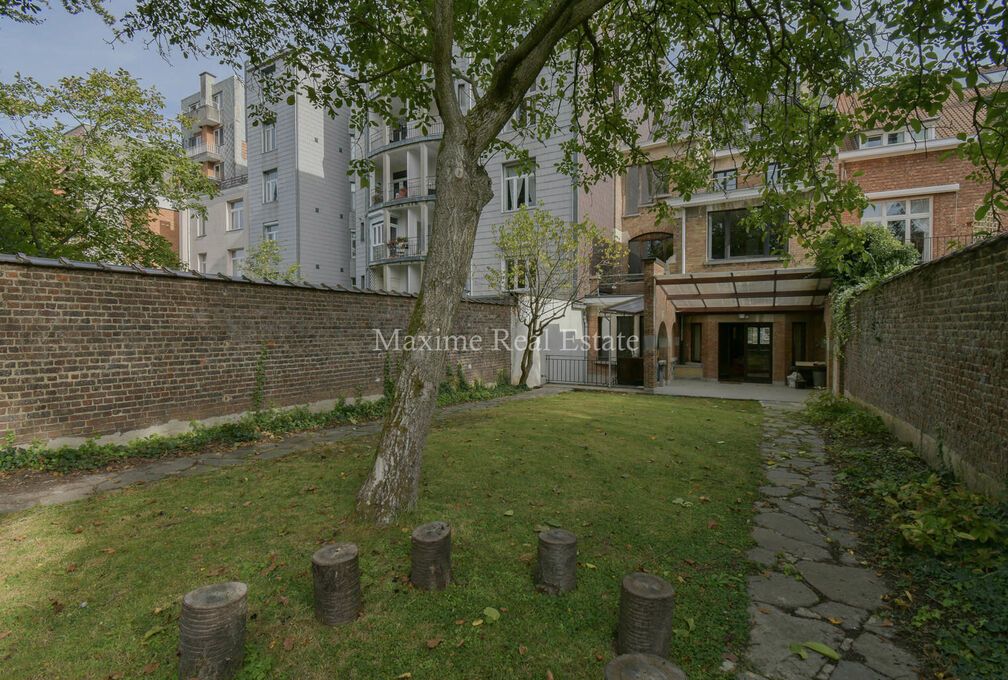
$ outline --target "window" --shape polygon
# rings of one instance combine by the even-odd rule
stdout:
[[[689,362],[702,363],[702,323],[690,323],[690,345]]]
[[[357,252],[357,233],[356,229],[351,229],[350,232],[351,258],[356,258]]]
[[[716,171],[713,174],[713,191],[728,191],[737,189],[737,169],[734,168],[726,170]]]
[[[194,211],[191,215],[191,220],[195,233],[197,237],[206,237],[206,220],[199,214]]]
[[[767,168],[765,175],[765,183],[768,185],[777,185],[782,181],[783,175],[783,166],[778,163],[770,163]]]
[[[276,150],[276,133],[275,122],[263,123],[262,132],[262,151],[265,152]]]
[[[228,251],[229,257],[229,267],[230,269],[229,274],[233,276],[240,275],[244,259],[244,249],[233,249]]]
[[[674,255],[674,239],[671,234],[663,233],[650,233],[632,239],[628,245],[628,274],[643,274],[642,259],[653,258],[664,262]]]
[[[220,108],[222,107],[222,101],[223,97],[221,92],[213,94],[212,99],[213,106]]]
[[[219,147],[222,142],[222,129],[219,127],[213,130],[213,142],[215,147]]]
[[[911,127],[896,131],[869,131],[863,132],[859,135],[858,144],[860,149],[875,148],[884,146],[929,140],[934,138],[934,128],[930,126],[922,126],[919,131],[914,131]]]
[[[274,75],[275,71],[275,64],[269,64],[259,69],[259,73],[261,77],[270,77]]]
[[[263,173],[263,202],[266,203],[277,201],[278,197],[278,188],[277,184],[278,178],[278,174],[276,168]]]
[[[530,277],[535,278],[536,261],[531,258],[505,258],[506,281],[509,291],[523,291],[528,289]]]
[[[220,179],[222,174],[222,167],[220,163],[212,165],[211,173],[211,177],[216,179]]]
[[[870,203],[861,218],[862,224],[873,223],[885,225],[900,242],[914,245],[922,257],[926,257],[928,243],[931,233],[931,198],[908,199]]]
[[[535,204],[535,176],[534,172],[523,173],[517,164],[504,166],[504,202],[503,211],[508,212],[517,210],[523,206],[530,206]]]
[[[188,148],[195,149],[201,146],[201,138],[199,134],[193,135],[189,138],[188,143]]]
[[[753,258],[770,257],[784,245],[776,234],[775,225],[767,225],[767,230],[760,230],[753,227],[751,231],[741,224],[750,210],[745,208],[732,210],[716,211],[708,213],[709,225],[708,241],[710,249],[709,256],[711,260],[717,260],[737,258]]]
[[[243,229],[244,223],[244,204],[243,199],[240,199],[228,202],[228,230],[230,231]]]
[[[792,325],[792,354],[793,362],[802,362],[806,361],[807,333],[807,325],[803,322],[794,322]]]
[[[271,222],[263,225],[263,238],[267,241],[276,241],[278,237],[278,222]]]
[[[207,253],[199,253],[197,256],[197,272],[205,274],[207,270]]]
[[[468,112],[469,103],[464,82],[457,85],[457,96],[460,109],[464,113]]]
[[[668,176],[659,171],[654,164],[629,167],[624,178],[624,214],[630,215],[638,213],[640,206],[652,204],[657,196],[667,195],[669,186],[669,180]]]

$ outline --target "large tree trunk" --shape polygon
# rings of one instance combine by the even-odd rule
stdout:
[[[445,131],[436,165],[436,193],[434,221],[419,295],[405,335],[435,337],[451,334],[455,316],[469,272],[477,225],[482,209],[493,196],[489,177],[479,160],[479,154],[469,149],[461,138],[465,131]],[[393,523],[400,512],[414,507],[417,501],[423,450],[437,396],[438,385],[443,378],[447,359],[447,351],[415,349],[403,352],[402,368],[393,393],[371,471],[358,495],[357,515],[379,523]]]

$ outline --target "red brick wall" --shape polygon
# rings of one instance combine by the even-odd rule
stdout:
[[[861,296],[852,306],[853,331],[845,348],[842,371],[843,388],[847,394],[878,409],[941,443],[940,459],[953,468],[962,467],[963,478],[995,480],[1003,486],[1008,478],[1008,235],[1002,235],[914,269]],[[990,488],[989,484],[979,483],[978,488]]]
[[[67,436],[92,436],[142,428],[176,419],[188,421],[250,410],[260,349],[267,347],[264,404],[295,405],[343,396],[353,397],[359,387],[366,395],[381,393],[385,351],[375,352],[375,326],[388,336],[394,328],[405,328],[415,300],[409,297],[162,276],[0,263],[0,434],[12,432],[18,442]],[[466,376],[492,382],[502,368],[509,370],[509,353],[493,350],[494,328],[510,329],[510,306],[497,304],[462,303],[453,334],[482,334],[485,348],[482,352],[450,353],[450,366],[461,362]]]

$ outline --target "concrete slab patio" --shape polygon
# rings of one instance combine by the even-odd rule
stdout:
[[[654,394],[679,396],[768,401],[795,403],[804,402],[813,391],[806,389],[794,389],[779,385],[751,383],[731,383],[700,380],[687,380],[679,379],[654,389]]]

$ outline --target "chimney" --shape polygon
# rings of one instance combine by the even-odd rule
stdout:
[[[201,103],[204,105],[208,105],[212,104],[213,89],[215,82],[215,75],[205,71],[200,74],[200,81]]]

